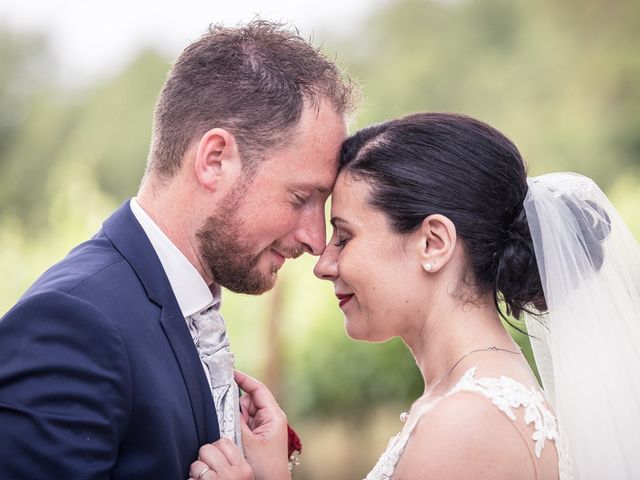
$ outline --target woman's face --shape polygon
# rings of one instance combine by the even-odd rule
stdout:
[[[344,314],[347,333],[356,340],[383,341],[395,336],[404,336],[408,327],[408,320],[419,306],[417,291],[420,280],[424,275],[411,234],[403,235],[393,232],[385,215],[368,204],[370,186],[365,182],[353,179],[349,174],[341,173],[337,179],[332,196],[331,223],[334,228],[332,237],[314,269],[316,276],[333,282],[336,296]]]

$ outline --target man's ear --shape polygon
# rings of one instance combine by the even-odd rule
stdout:
[[[443,268],[449,261],[452,257],[456,247],[457,241],[457,233],[453,222],[445,216],[440,214],[433,214],[424,219],[418,231],[418,257],[423,269],[429,273],[437,272]]]
[[[209,191],[221,191],[234,184],[241,172],[242,163],[235,137],[225,129],[215,128],[208,131],[201,137],[196,149],[194,166],[196,175],[200,184]]]

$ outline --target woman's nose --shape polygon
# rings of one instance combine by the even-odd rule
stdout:
[[[335,247],[329,242],[314,268],[314,274],[320,279],[332,281],[336,279],[338,275]]]

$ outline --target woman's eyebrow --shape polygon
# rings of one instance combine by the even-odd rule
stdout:
[[[335,216],[330,218],[330,224],[335,228],[337,228],[338,225],[336,224],[342,224],[347,225],[350,223],[345,220],[339,217]]]

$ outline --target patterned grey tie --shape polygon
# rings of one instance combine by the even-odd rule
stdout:
[[[200,312],[187,317],[190,332],[202,361],[208,373],[221,436],[231,439],[242,449],[241,438],[238,388],[233,377],[234,355],[231,351],[225,324],[218,310],[218,303]]]

